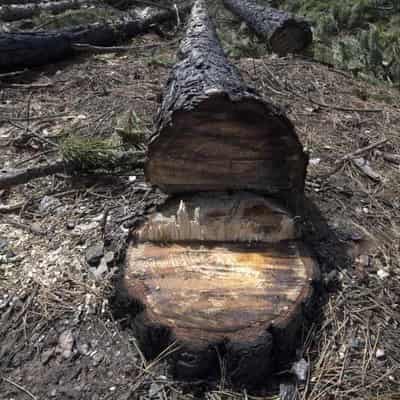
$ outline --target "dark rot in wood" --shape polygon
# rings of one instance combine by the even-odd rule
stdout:
[[[245,21],[251,30],[260,37],[264,39],[273,51],[282,56],[291,53],[299,52],[309,46],[312,42],[312,31],[308,22],[283,11],[260,5],[254,0],[223,0],[226,7],[233,13]]]
[[[155,131],[150,140],[146,168],[147,180],[168,192],[183,192],[251,189],[279,196],[303,192],[307,162],[307,158],[290,121],[280,109],[262,99],[244,83],[238,70],[228,61],[220,44],[213,24],[208,15],[204,1],[200,0],[194,4],[185,38],[181,44],[177,62],[169,78],[157,119]]]

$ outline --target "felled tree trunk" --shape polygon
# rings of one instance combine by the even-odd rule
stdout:
[[[40,3],[45,1],[43,0],[2,0],[1,3],[1,5],[23,5],[31,3]]]
[[[74,53],[74,44],[87,44],[97,46],[110,46],[146,32],[154,25],[176,18],[176,10],[170,10],[168,11],[162,10],[135,17],[125,17],[112,22],[91,24],[87,26],[80,26],[70,30],[43,33],[33,32],[14,33],[0,32],[0,70],[12,70],[18,68],[23,68],[42,65],[63,59]],[[190,11],[191,5],[187,3],[178,8],[182,14]]]
[[[43,12],[54,14],[58,14],[71,9],[76,9],[80,8],[85,5],[91,5],[99,2],[95,0],[59,0],[61,1],[51,2],[31,3],[15,5],[4,5],[0,7],[0,20],[7,22],[14,21],[20,19],[27,19],[39,14]]]
[[[243,82],[239,72],[227,59],[217,37],[215,29],[208,15],[203,0],[194,5],[186,36],[178,53],[178,62],[173,69],[168,81],[163,100],[158,116],[155,131],[149,143],[146,175],[148,180],[168,192],[178,192],[237,189],[251,189],[283,197],[303,192],[307,159],[291,123],[280,109],[262,99]]]
[[[302,50],[311,44],[312,40],[312,32],[309,24],[305,21],[297,18],[289,13],[257,4],[255,0],[223,0],[226,7],[233,13],[245,21],[250,29],[261,38],[265,39],[272,50],[279,55],[283,56],[289,53],[294,53]]]

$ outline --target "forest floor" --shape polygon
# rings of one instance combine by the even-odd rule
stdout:
[[[311,364],[307,382],[295,386],[299,399],[400,399],[400,164],[388,161],[385,153],[400,155],[400,93],[383,85],[373,85],[355,80],[344,72],[299,58],[278,58],[266,55],[258,58],[243,58],[235,62],[246,80],[264,96],[285,108],[310,156],[306,195],[317,207],[353,262],[349,265],[342,262],[342,254],[329,254],[329,260],[318,250],[327,296],[318,320],[309,330],[298,355]],[[93,245],[102,245],[108,211],[118,207],[127,216],[142,212],[155,199],[139,171],[132,171],[129,177],[69,177],[62,174],[37,180],[0,193],[0,399],[191,399],[201,396],[211,400],[228,399],[278,399],[282,373],[276,376],[277,385],[253,392],[235,389],[225,379],[212,383],[199,382],[191,385],[175,381],[170,377],[162,356],[153,362],[144,360],[128,327],[112,307],[113,279],[118,266],[110,257],[108,268],[101,270],[87,263]],[[35,164],[55,158],[61,138],[71,133],[88,136],[109,137],[115,133],[116,119],[126,111],[135,111],[140,129],[150,129],[178,44],[151,34],[133,41],[136,50],[122,54],[100,54],[85,56],[28,72],[12,79],[0,79],[0,168],[8,168]],[[367,146],[366,150],[356,156],[368,162],[375,175],[367,177],[348,155]],[[322,234],[314,242],[323,243],[326,239]],[[152,50],[141,46],[157,43]]]

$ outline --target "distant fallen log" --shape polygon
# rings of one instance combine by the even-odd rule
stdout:
[[[1,5],[23,5],[31,3],[40,3],[45,1],[43,0],[1,0]]]
[[[258,96],[253,89],[246,86],[238,71],[227,59],[217,37],[214,27],[201,2],[194,8],[188,30],[178,53],[179,62],[175,65],[169,78],[158,116],[155,131],[149,142],[146,176],[149,181],[168,192],[183,192],[212,190],[251,189],[282,197],[292,196],[303,191],[307,160],[292,124],[281,110]]]
[[[167,21],[176,18],[176,10],[171,10],[167,11],[163,10],[149,13],[141,16],[131,17],[124,17],[117,20],[104,23],[97,23],[84,26],[79,26],[69,30],[49,32],[15,32],[11,33],[5,32],[0,32],[0,71],[5,70],[9,71],[18,68],[25,68],[42,65],[60,60],[71,56],[74,52],[74,44],[85,44],[97,46],[111,46],[129,39],[137,35],[145,33],[153,26]],[[191,3],[186,3],[178,9],[182,14],[187,13],[191,7]]]
[[[274,52],[282,56],[300,51],[310,45],[312,41],[312,32],[309,23],[294,16],[286,12],[257,4],[255,0],[223,0],[226,7],[233,13],[245,21],[250,29],[260,37],[267,41],[267,43]]]
[[[15,21],[15,20],[32,18],[34,16],[38,15],[43,12],[54,14],[58,14],[68,10],[77,9],[81,8],[82,6],[98,4],[98,0],[61,0],[59,1],[21,4],[7,5],[0,6],[0,20],[7,22]]]

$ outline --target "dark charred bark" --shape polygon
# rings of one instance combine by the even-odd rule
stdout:
[[[146,32],[154,25],[176,18],[176,10],[164,11],[153,12],[147,16],[132,18],[125,17],[115,21],[106,23],[97,23],[86,26],[80,26],[70,30],[41,33],[36,32],[0,33],[0,70],[13,70],[17,68],[23,68],[42,65],[60,60],[66,58],[74,53],[74,44],[87,44],[97,46],[111,46],[138,35]],[[187,3],[179,8],[180,12],[184,13],[190,10],[191,5]]]
[[[309,23],[283,11],[263,6],[256,3],[255,0],[224,0],[224,4],[229,10],[247,23],[248,27],[260,37],[266,40],[271,49],[278,54],[283,56],[289,53],[297,52],[302,50],[312,43],[312,32]]]
[[[208,15],[205,2],[200,0],[194,5],[186,36],[181,44],[178,56],[179,62],[175,65],[169,78],[161,107],[157,118],[155,131],[150,141],[146,169],[147,180],[168,192],[177,192],[238,189],[251,189],[282,197],[303,192],[307,159],[291,123],[280,109],[262,99],[244,83],[238,70],[228,61],[220,44],[213,24]]]
[[[0,7],[0,20],[7,22],[13,21],[21,19],[27,19],[39,14],[43,12],[54,14],[58,14],[68,10],[81,8],[84,5],[91,5],[99,2],[95,0],[61,0],[56,2],[50,2],[32,3],[16,5],[4,5]]]

